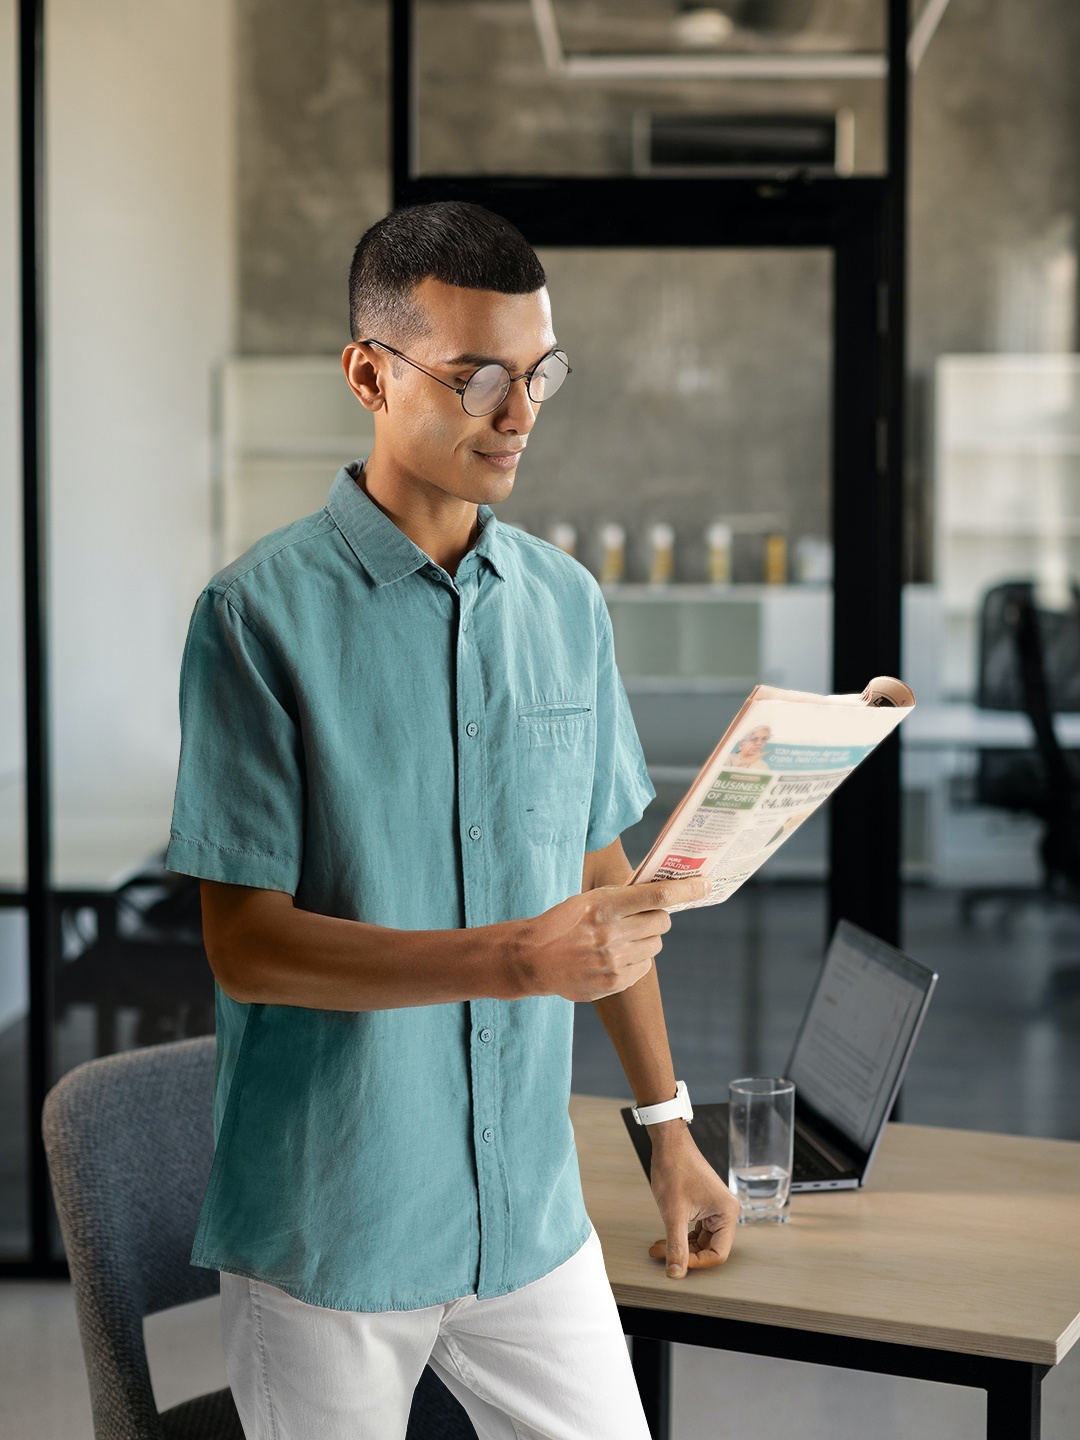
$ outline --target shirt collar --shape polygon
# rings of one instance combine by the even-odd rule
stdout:
[[[343,467],[334,480],[327,502],[327,509],[345,539],[376,585],[392,583],[430,564],[430,557],[403,533],[368,496],[359,482],[364,462],[358,459]],[[504,578],[501,529],[490,507],[480,505],[477,512],[482,531],[472,552],[485,562],[500,578]]]

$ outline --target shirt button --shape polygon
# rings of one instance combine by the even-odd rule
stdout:
[[[479,1035],[480,1042],[489,1043],[493,1037],[493,1031],[489,1028],[486,1027],[480,1030]]]
[[[477,841],[482,837],[482,829],[478,826],[475,825],[469,828],[469,835],[472,840]]]
[[[490,1127],[486,1127],[482,1132],[482,1138],[485,1143],[491,1143],[494,1138],[494,1130]]]
[[[469,722],[466,726],[466,732],[469,737],[474,737],[478,734],[479,728],[476,722]]]

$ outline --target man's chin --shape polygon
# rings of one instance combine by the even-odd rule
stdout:
[[[475,493],[475,502],[491,505],[497,504],[511,494],[515,483],[517,468],[507,471],[499,471],[481,461],[477,466],[471,468],[469,490]],[[477,471],[486,472],[477,476]]]

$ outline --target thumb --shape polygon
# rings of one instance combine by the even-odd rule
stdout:
[[[680,1278],[685,1274],[688,1262],[689,1249],[686,1222],[684,1218],[677,1221],[667,1221],[667,1273],[669,1277]]]

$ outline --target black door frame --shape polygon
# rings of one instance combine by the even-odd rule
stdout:
[[[534,246],[573,247],[829,248],[834,258],[832,449],[834,572],[833,686],[838,692],[859,691],[873,675],[900,672],[909,74],[907,59],[909,0],[887,0],[887,169],[883,177],[680,178],[414,175],[417,102],[413,0],[394,0],[392,35],[392,165],[395,206],[452,198],[483,204],[512,220]],[[842,916],[895,944],[900,940],[900,750],[895,735],[842,788],[830,804],[829,934]]]
[[[590,247],[811,247],[832,249],[835,264],[833,382],[834,684],[837,689],[859,689],[873,673],[898,673],[900,634],[908,95],[907,41],[910,0],[888,0],[887,175],[877,178],[666,179],[413,176],[408,160],[413,139],[413,0],[392,0],[392,168],[395,205],[452,197],[475,200],[513,219],[534,245]],[[53,1077],[51,993],[56,900],[52,871],[50,730],[48,720],[48,662],[45,257],[44,0],[18,0],[22,493],[26,780],[25,802],[26,873],[24,886],[0,892],[0,906],[26,911],[29,988],[26,1107],[30,1249],[28,1259],[0,1259],[0,1278],[62,1276],[67,1266],[50,1255],[51,1194],[40,1128],[41,1107]],[[899,939],[900,798],[898,742],[893,738],[841,790],[831,804],[829,926],[842,915],[893,942]]]

